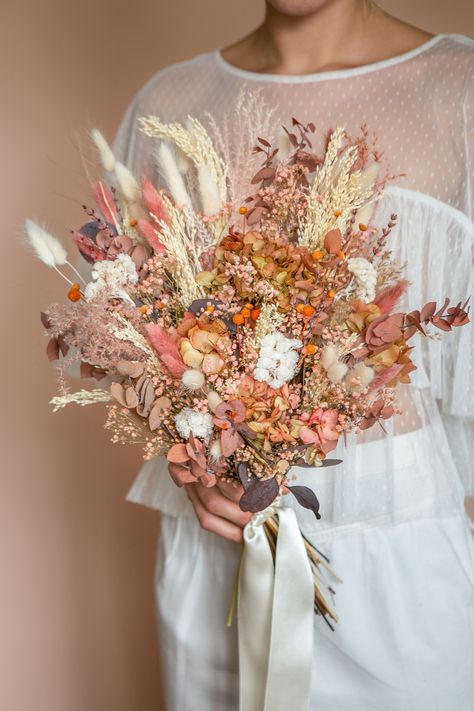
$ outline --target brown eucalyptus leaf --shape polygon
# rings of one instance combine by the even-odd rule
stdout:
[[[116,364],[116,368],[121,375],[128,376],[133,378],[137,378],[143,374],[144,370],[144,364],[140,362],[135,362],[131,361],[121,360]]]
[[[59,356],[59,344],[57,338],[53,338],[48,341],[46,350],[47,356],[50,361],[58,360]]]
[[[124,397],[127,407],[132,408],[136,408],[139,403],[138,396],[134,388],[130,386],[125,389]]]
[[[277,496],[279,492],[279,486],[275,478],[265,480],[255,479],[249,486],[242,496],[239,503],[240,507],[243,511],[255,513],[263,510],[271,504]]]
[[[261,182],[262,180],[266,180],[273,179],[275,175],[275,169],[271,167],[264,167],[259,170],[251,180],[251,184],[255,184]]]
[[[422,321],[426,321],[430,319],[434,315],[436,308],[436,302],[428,302],[422,309],[420,313],[420,320]]]
[[[161,423],[163,414],[171,405],[171,401],[167,396],[163,396],[157,399],[151,409],[148,420],[151,431],[155,431],[159,427]]]
[[[125,392],[123,386],[119,383],[112,383],[110,387],[110,394],[124,407],[128,407],[125,398]]]
[[[309,487],[296,485],[292,486],[287,486],[288,490],[294,495],[300,505],[312,511],[318,521],[321,517],[319,513],[320,504],[314,492]]]

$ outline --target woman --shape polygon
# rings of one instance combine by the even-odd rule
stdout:
[[[419,348],[418,369],[400,397],[403,411],[386,435],[379,430],[349,440],[337,471],[295,472],[318,491],[323,517],[317,524],[300,509],[297,513],[302,531],[331,558],[332,566],[346,581],[337,587],[337,610],[341,620],[334,634],[316,616],[311,709],[334,710],[472,711],[474,692],[474,550],[463,505],[464,495],[469,492],[474,409],[471,326],[441,341],[431,340]],[[153,113],[168,121],[184,121],[188,113],[206,124],[210,112],[218,126],[226,125],[236,145],[241,141],[241,111],[252,111],[252,104],[236,103],[243,88],[271,108],[273,125],[289,124],[292,116],[315,123],[322,134],[340,124],[354,135],[363,123],[376,132],[392,173],[398,176],[381,201],[375,221],[383,225],[393,212],[400,216],[393,245],[411,283],[406,299],[409,307],[450,294],[455,301],[472,292],[473,197],[470,153],[474,150],[474,42],[461,36],[431,35],[394,18],[363,0],[268,0],[265,21],[256,31],[227,49],[205,54],[158,72],[142,89],[129,107],[115,141],[116,154],[136,172],[153,172],[152,143],[137,130],[136,117]],[[237,505],[241,491],[223,486],[207,489],[198,484],[175,488],[162,461],[147,462],[128,494],[128,499],[162,510],[162,521],[156,571],[156,591],[168,711],[235,710],[239,704],[236,630],[225,625],[247,515]]]

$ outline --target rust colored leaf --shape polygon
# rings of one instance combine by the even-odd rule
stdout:
[[[329,231],[326,235],[324,239],[324,246],[327,252],[331,254],[336,254],[341,250],[342,244],[342,237],[341,233],[339,229],[334,229]]]

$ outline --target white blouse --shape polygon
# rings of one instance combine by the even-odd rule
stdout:
[[[153,156],[154,142],[138,130],[137,116],[155,114],[165,121],[184,121],[189,114],[211,128],[214,121],[231,150],[233,188],[237,202],[250,191],[244,179],[253,174],[247,162],[255,139],[246,128],[262,100],[268,108],[266,116],[255,115],[255,126],[267,123],[270,136],[281,124],[289,125],[293,116],[304,122],[314,121],[319,137],[340,125],[354,136],[364,124],[375,133],[391,173],[400,177],[391,182],[380,202],[374,221],[382,227],[394,212],[399,218],[390,243],[410,282],[404,305],[410,311],[433,299],[441,303],[446,295],[454,302],[463,301],[473,293],[474,204],[473,199],[474,111],[474,41],[462,36],[436,35],[418,48],[387,60],[356,68],[298,76],[260,74],[239,69],[227,63],[217,50],[168,67],[154,75],[136,95],[122,120],[113,146],[117,156],[137,174],[144,172],[157,181]],[[417,366],[410,385],[400,387],[400,403],[403,413],[387,423],[385,434],[379,426],[339,443],[336,453],[344,462],[336,467],[315,470],[293,469],[298,479],[314,488],[321,502],[322,519],[317,523],[310,511],[298,509],[298,519],[307,533],[388,522],[417,517],[447,516],[462,505],[465,493],[474,493],[473,456],[474,415],[473,330],[471,325],[434,339],[418,339],[415,358]],[[146,462],[127,495],[128,499],[174,515],[194,515],[184,491],[176,487],[167,474],[166,460],[159,458]],[[241,104],[242,91],[252,98]]]

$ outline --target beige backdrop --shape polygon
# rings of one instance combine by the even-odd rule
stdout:
[[[263,0],[22,0],[0,0],[0,85],[2,129],[0,133],[0,194],[2,198],[1,306],[2,310],[2,469],[0,550],[2,565],[0,589],[0,708],[5,711],[153,711],[162,709],[153,599],[153,566],[158,525],[157,514],[123,500],[139,464],[139,453],[111,446],[101,426],[103,412],[73,408],[53,415],[47,403],[55,388],[53,372],[44,355],[45,342],[39,320],[39,308],[64,297],[63,283],[22,249],[21,226],[25,216],[42,216],[57,234],[67,239],[65,228],[82,222],[80,203],[88,194],[76,147],[78,133],[96,124],[111,139],[132,94],[157,70],[170,63],[228,43],[250,30],[263,16]],[[430,30],[474,35],[474,7],[469,0],[433,4],[433,0],[392,0],[384,5],[404,18]]]

